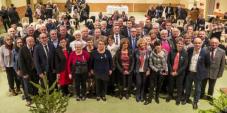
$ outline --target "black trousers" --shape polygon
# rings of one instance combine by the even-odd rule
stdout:
[[[109,80],[103,80],[99,78],[96,78],[96,96],[99,97],[105,97],[107,91],[108,81]]]
[[[8,20],[3,20],[3,24],[6,32],[7,32],[7,27],[10,28],[10,21]]]
[[[119,89],[119,91],[120,95],[129,94],[130,94],[130,92],[132,81],[132,77],[129,73],[129,75],[125,75],[121,74],[120,75],[119,79],[120,77],[119,82],[118,84],[120,85],[118,85]]]
[[[170,76],[168,77],[169,81],[169,83],[168,88],[169,86],[168,91],[168,95],[173,97],[174,90],[174,86],[176,85],[177,93],[177,98],[175,99],[180,100],[182,98],[183,86],[184,75],[179,75],[175,76]]]
[[[146,82],[145,84],[146,79],[146,75],[145,74],[147,73],[143,72],[139,72],[138,74],[137,72],[136,79],[136,98],[140,99],[144,99],[144,95],[145,96],[144,94],[145,86]]]
[[[74,78],[75,78],[74,82],[75,81],[74,85],[75,83],[76,92],[76,94],[79,98],[81,96],[85,96],[86,92],[86,87],[87,73],[83,73],[85,74],[75,74]]]
[[[205,91],[207,83],[208,81],[209,85],[208,90],[208,94],[209,96],[213,96],[214,89],[216,82],[217,79],[213,79],[207,78],[203,80],[202,81],[201,94],[201,96],[204,96],[205,95]]]
[[[31,97],[29,96],[33,96],[38,94],[38,88],[36,88],[33,84],[32,86],[31,82],[38,84],[39,83],[39,79],[38,75],[34,74],[35,75],[29,75],[29,78],[23,78],[24,90],[25,99],[28,101],[31,101]]]
[[[62,85],[64,86],[60,86],[60,90],[64,96],[67,96],[69,93],[68,85]]]
[[[14,67],[6,67],[6,71],[8,83],[10,89],[13,90],[14,89],[14,85],[16,82],[16,86],[18,90],[20,87],[20,83],[21,85],[20,80],[17,75],[14,69],[12,68]]]
[[[149,97],[147,98],[153,98],[154,96],[154,89],[155,91],[155,97],[157,97],[158,99],[160,91],[163,83],[163,81],[165,77],[166,76],[164,76],[157,72],[153,72],[150,76],[150,84]]]

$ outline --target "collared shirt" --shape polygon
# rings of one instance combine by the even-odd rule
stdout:
[[[193,50],[193,54],[191,59],[190,64],[189,70],[192,72],[197,72],[197,64],[199,57],[201,49],[200,49],[198,53],[195,52],[195,50]]]
[[[120,46],[120,35],[118,34],[114,34],[114,40],[116,45]]]
[[[56,49],[58,45],[58,39],[54,40],[51,39],[51,41],[53,44]]]

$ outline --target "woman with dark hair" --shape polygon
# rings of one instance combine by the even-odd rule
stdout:
[[[124,95],[126,99],[128,99],[130,94],[130,89],[132,80],[132,76],[131,74],[133,70],[134,66],[134,59],[133,52],[130,48],[129,50],[129,40],[126,38],[122,38],[124,39],[121,39],[120,49],[116,52],[115,57],[116,68],[117,68],[120,73],[119,80],[118,78],[119,88],[119,98],[122,99]]]
[[[150,103],[151,103],[153,96],[154,89],[156,89],[155,98],[156,103],[159,103],[159,94],[164,78],[164,76],[166,76],[168,72],[167,59],[167,53],[162,49],[161,45],[161,41],[158,41],[154,42],[154,47],[152,51],[151,52],[149,60],[149,67],[151,68],[150,85],[149,95],[144,104],[146,105]]]
[[[4,38],[4,46],[3,44],[0,48],[0,64],[2,69],[6,71],[8,83],[9,85],[9,91],[10,91],[12,96],[16,96],[17,94],[14,88],[14,86],[15,82],[18,90],[20,87],[20,83],[18,79],[17,80],[17,75],[14,69],[13,68],[13,38],[8,35],[5,37]]]
[[[17,38],[15,41],[15,43],[13,51],[13,67],[17,75],[17,78],[20,83],[21,84],[22,80],[22,75],[18,61],[19,57],[19,52],[20,50],[23,46],[23,40],[21,38]],[[16,92],[16,93],[21,94],[22,93],[20,89],[20,87],[18,87],[17,87]],[[18,86],[21,86],[19,84]]]
[[[56,69],[58,81],[58,85],[60,86],[60,90],[62,91],[63,95],[69,95],[68,85],[71,83],[71,79],[70,81],[68,70],[67,63],[69,59],[69,56],[70,52],[67,48],[67,43],[66,38],[65,40],[64,38],[59,41],[59,45],[57,49],[56,50],[55,60],[56,62]]]
[[[106,101],[106,96],[107,88],[109,77],[112,73],[112,69],[113,65],[112,57],[110,51],[109,52],[106,48],[105,50],[105,40],[101,39],[98,40],[98,45],[96,51],[95,49],[91,55],[91,74],[94,74],[96,81],[96,91],[97,101],[99,101],[101,96],[101,99],[104,101]]]
[[[70,57],[69,55],[68,67],[69,77],[72,78],[76,89],[76,99],[77,101],[84,100],[82,101],[86,100],[86,82],[88,74],[88,62],[90,58],[90,56],[88,52],[82,49],[83,47],[83,42],[79,41],[78,41],[74,43],[75,49],[75,51],[71,52]]]
[[[138,48],[135,52],[135,69],[134,67],[136,74],[136,100],[137,102],[142,101],[140,102],[144,101],[144,97],[145,95],[144,90],[145,92],[146,79],[150,72],[149,65],[148,66],[149,61],[149,57],[150,53],[148,49],[147,48],[147,44],[145,39],[144,38],[140,38],[137,42],[137,46]]]
[[[179,105],[182,97],[183,89],[183,82],[185,74],[185,72],[188,62],[188,57],[187,53],[184,49],[184,39],[182,38],[177,38],[176,41],[176,49],[171,51],[168,57],[168,64],[170,75],[168,79],[169,79],[168,92],[168,97],[166,99],[167,103],[168,102],[172,99],[173,99],[174,84],[176,84],[177,94],[176,101],[176,105]]]

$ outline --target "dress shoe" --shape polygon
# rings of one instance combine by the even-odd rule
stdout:
[[[126,93],[125,97],[128,101],[129,98],[129,95],[127,94]]]
[[[80,99],[83,101],[87,100],[86,99],[86,97],[84,96]]]
[[[159,103],[159,98],[157,97],[156,96],[155,101],[158,105]]]
[[[121,101],[123,98],[123,96],[121,95],[119,97]]]
[[[180,101],[178,100],[176,100],[176,105],[179,105],[180,103]]]
[[[80,101],[81,100],[80,97],[76,97],[76,101]]]
[[[102,97],[100,98],[104,101],[106,101],[106,97]]]
[[[169,96],[166,98],[166,102],[170,102],[170,101],[172,98],[173,97]]]
[[[196,109],[194,110],[198,109],[198,106],[196,102],[195,102],[191,105],[193,105],[193,109]]]
[[[145,100],[144,105],[147,105],[151,103],[151,101],[146,101]]]
[[[140,102],[140,97],[138,95],[136,98],[136,102]]]
[[[96,97],[96,100],[99,101],[100,101],[100,97]]]
[[[16,89],[16,93],[18,94],[22,94],[22,91],[20,89]]]

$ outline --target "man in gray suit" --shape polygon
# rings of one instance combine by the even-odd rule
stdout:
[[[222,49],[218,47],[219,43],[219,40],[216,38],[212,38],[210,41],[210,47],[207,49],[210,55],[210,65],[208,69],[208,74],[207,78],[202,81],[202,87],[201,98],[205,99],[212,100],[211,97],[213,95],[215,83],[216,83],[217,78],[219,78],[223,75],[225,63],[225,51]],[[208,95],[209,96],[205,96],[205,90],[207,82],[209,82]]]

